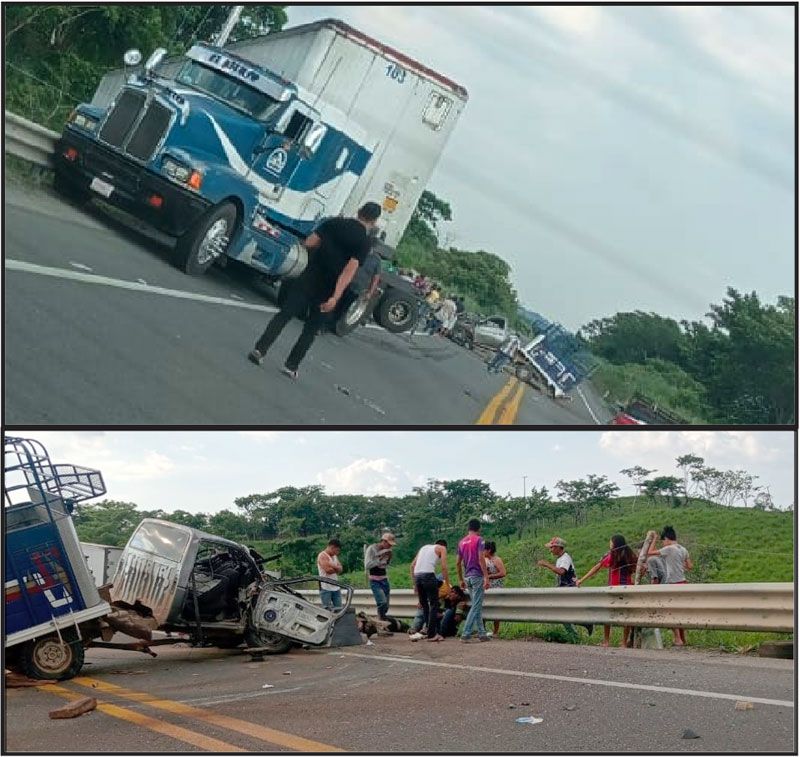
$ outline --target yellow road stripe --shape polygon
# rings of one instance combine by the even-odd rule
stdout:
[[[247,736],[298,751],[309,752],[344,752],[340,748],[221,714],[208,710],[197,708],[178,702],[166,699],[159,699],[149,694],[126,689],[97,679],[86,677],[77,677],[72,681],[79,685],[142,703],[148,706],[203,721],[213,725],[238,732]]]
[[[493,425],[495,415],[499,407],[505,400],[518,380],[513,375],[504,386],[492,399],[488,404],[476,422],[476,425]]]
[[[506,404],[501,413],[498,422],[499,425],[513,425],[517,415],[525,389],[525,384],[520,382],[513,398]]]
[[[200,734],[190,730],[170,723],[155,719],[143,714],[106,702],[98,702],[97,709],[102,712],[113,717],[126,721],[211,752],[243,752],[247,750],[217,739]],[[57,685],[48,685],[38,688],[42,691],[54,693],[71,701],[83,698],[84,695]]]

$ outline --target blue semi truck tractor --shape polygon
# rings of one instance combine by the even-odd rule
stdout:
[[[390,258],[410,219],[467,100],[467,90],[446,77],[337,20],[325,20],[221,48],[198,42],[179,59],[166,59],[163,48],[154,52],[142,67],[111,72],[102,79],[92,102],[79,105],[68,119],[54,157],[57,189],[80,199],[97,198],[121,208],[175,239],[179,265],[189,274],[201,274],[217,261],[236,259],[272,281],[301,274],[308,260],[301,242],[324,217],[353,214],[364,201],[378,201],[384,209],[377,240],[382,256]],[[342,304],[362,311],[339,314],[352,328],[370,311],[382,326],[397,333],[412,328],[418,305],[413,288],[399,277],[386,272],[375,300],[366,304],[354,297]],[[125,56],[129,64],[142,58],[135,49]]]
[[[101,472],[66,464],[53,464],[43,446],[34,440],[7,436],[4,440],[4,505],[3,530],[5,614],[4,644],[7,667],[15,668],[34,678],[59,680],[76,676],[83,664],[85,645],[101,634],[101,619],[111,611],[109,605],[101,599],[82,552],[71,516],[75,503],[106,493]]]

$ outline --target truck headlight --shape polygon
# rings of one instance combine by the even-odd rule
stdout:
[[[171,179],[180,183],[186,184],[195,190],[199,190],[202,183],[202,173],[196,170],[193,170],[186,166],[166,156],[163,161],[162,166],[165,174]]]
[[[95,131],[99,123],[98,119],[83,113],[74,110],[70,117],[70,122],[80,128],[90,131]]]

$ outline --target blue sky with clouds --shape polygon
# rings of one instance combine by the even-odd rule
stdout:
[[[455,218],[445,231],[453,245],[496,252],[512,264],[512,279],[523,303],[574,329],[592,318],[640,308],[679,318],[699,318],[732,287],[757,291],[768,300],[791,293],[794,274],[793,218],[794,62],[792,7],[414,6],[305,6],[288,6],[289,25],[335,16],[455,79],[470,91],[470,101],[429,187],[452,203]]]
[[[562,432],[509,431],[503,432],[344,431],[94,432],[34,431],[14,433],[42,441],[53,460],[102,470],[111,499],[135,502],[140,508],[212,512],[232,507],[235,497],[275,490],[280,486],[322,484],[329,493],[404,494],[431,479],[479,478],[488,482],[498,494],[522,495],[523,476],[527,476],[527,487],[553,487],[558,480],[580,478],[592,473],[605,475],[617,482],[625,493],[633,493],[628,481],[619,471],[637,464],[672,476],[676,456],[691,452],[702,456],[709,465],[721,469],[742,469],[760,476],[759,483],[769,486],[776,504],[782,508],[793,502],[793,438],[790,432],[649,431],[644,433],[612,431]]]

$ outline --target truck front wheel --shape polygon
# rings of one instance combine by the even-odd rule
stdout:
[[[232,203],[226,202],[213,208],[200,218],[197,224],[178,240],[177,249],[180,264],[188,275],[201,275],[218,259],[224,256],[230,244],[237,217],[236,207]]]
[[[376,320],[383,328],[393,333],[399,333],[409,330],[412,326],[417,316],[417,300],[413,295],[390,289],[384,295],[378,304]]]
[[[55,634],[39,638],[25,644],[22,651],[21,664],[24,673],[31,678],[51,680],[62,680],[72,678],[79,673],[84,663],[84,648],[81,641],[74,632],[67,631],[62,633],[62,638]]]

